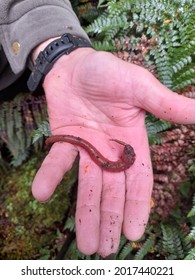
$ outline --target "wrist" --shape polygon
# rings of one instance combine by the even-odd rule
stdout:
[[[27,84],[30,91],[35,91],[39,85],[43,82],[44,78],[49,72],[52,68],[55,63],[60,57],[64,55],[68,55],[75,50],[79,48],[92,48],[92,47],[88,40],[87,40],[83,38],[72,35],[68,33],[66,33],[60,37],[58,37],[53,40],[53,38],[46,41],[40,45],[34,50],[33,55],[34,65],[33,70],[28,80]]]
[[[51,42],[61,37],[62,36],[56,36],[58,37],[53,37],[39,44],[32,52],[31,56],[31,60],[33,64],[34,65],[37,58],[40,52],[44,50]]]
[[[62,56],[57,60],[52,68],[45,77],[45,81],[49,76],[49,79],[53,77],[58,76],[58,71],[64,73],[68,72],[66,73],[72,72],[72,69],[78,64],[76,63],[80,63],[83,59],[84,62],[90,54],[95,52],[97,51],[92,48],[79,48],[75,50],[68,55],[64,55]],[[56,74],[54,75],[53,73],[55,72]]]

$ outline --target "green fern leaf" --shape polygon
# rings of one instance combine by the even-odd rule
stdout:
[[[123,260],[124,260],[129,256],[133,249],[133,247],[132,247],[130,242],[123,236],[122,236],[120,240],[120,243],[117,255],[116,254],[116,259]]]
[[[193,197],[193,204],[192,208],[188,214],[187,217],[190,217],[188,218],[195,216],[195,194]]]
[[[69,217],[66,221],[66,222],[64,226],[64,230],[68,229],[69,230],[75,232],[75,220],[73,216]]]
[[[151,49],[146,56],[146,60],[154,63],[157,69],[159,79],[164,85],[173,90],[181,89],[194,84],[194,68],[193,59],[195,52],[195,44],[194,40],[195,36],[195,17],[194,13],[195,5],[193,1],[186,1],[154,0],[147,1],[147,0],[138,1],[128,0],[110,0],[106,2],[104,13],[101,15],[90,25],[85,30],[91,35],[96,35],[96,40],[104,43],[104,45],[99,44],[98,49],[104,50],[105,45],[107,51],[112,49],[107,47],[112,45],[115,37],[119,38],[122,36],[129,36],[132,50],[136,49],[136,45],[143,34],[147,35],[147,38],[158,38],[157,48]]]
[[[33,144],[41,138],[41,140],[43,136],[47,136],[45,137],[51,136],[50,127],[49,122],[48,121],[44,121],[38,124],[38,128],[32,132],[32,142]]]
[[[185,258],[185,260],[195,260],[195,247],[191,249],[188,254]]]
[[[148,238],[144,243],[141,249],[139,249],[135,256],[135,260],[143,260],[145,256],[149,253],[149,251],[153,249],[155,244],[155,235],[151,234]]]
[[[166,259],[174,260],[175,259],[184,259],[185,253],[184,242],[183,244],[184,237],[183,233],[179,227],[175,226],[168,225],[161,223],[161,227],[163,236],[162,245],[162,250],[166,257]]]
[[[171,128],[172,126],[172,124],[166,121],[162,120],[161,120],[152,115],[148,113],[146,116],[146,128],[149,140],[149,143],[150,145],[155,144],[161,144],[161,141],[159,135],[158,137],[158,133],[165,131]]]

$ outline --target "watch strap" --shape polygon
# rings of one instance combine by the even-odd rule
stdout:
[[[71,53],[73,51],[78,48],[87,47],[92,47],[88,40],[67,33],[63,35],[60,38],[53,41],[42,51],[40,53],[35,61],[35,64],[32,72],[27,82],[28,87],[31,92],[35,91],[39,85],[43,80],[45,76],[51,69],[56,61],[63,55],[67,55]]]

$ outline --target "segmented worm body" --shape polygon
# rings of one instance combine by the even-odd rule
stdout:
[[[114,172],[118,172],[123,171],[127,169],[134,163],[136,155],[132,146],[122,141],[115,139],[111,139],[109,140],[114,141],[124,146],[123,152],[119,160],[115,161],[113,161],[109,160],[102,155],[91,143],[86,140],[79,137],[74,136],[70,135],[55,135],[46,139],[46,143],[47,145],[51,145],[57,142],[65,142],[82,147],[83,148],[87,151],[93,161],[99,166],[104,169],[108,171]]]

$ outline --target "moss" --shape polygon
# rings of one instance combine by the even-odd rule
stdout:
[[[70,172],[65,175],[63,181],[57,189],[49,202],[45,203],[40,203],[34,199],[31,193],[31,184],[40,163],[42,161],[43,155],[40,156],[31,158],[27,163],[23,164],[20,168],[14,169],[6,176],[4,185],[0,191],[0,216],[1,220],[0,229],[0,259],[35,259],[44,258],[43,254],[48,256],[46,258],[52,258],[53,250],[55,250],[55,242],[57,238],[57,232],[65,217],[67,212],[70,207],[70,192],[77,178],[77,168],[75,165]],[[48,254],[45,253],[48,249]]]

